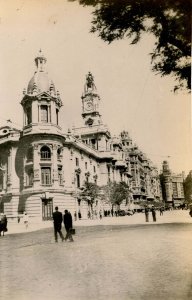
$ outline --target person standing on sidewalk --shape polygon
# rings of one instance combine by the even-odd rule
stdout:
[[[70,242],[73,242],[73,238],[71,233],[72,227],[73,229],[72,218],[71,213],[67,210],[65,210],[64,213],[63,220],[66,231],[66,235],[65,240],[67,241],[68,238]]]
[[[156,212],[154,207],[153,206],[151,210],[152,214],[153,222],[156,222]]]
[[[145,207],[145,221],[148,222],[149,222],[149,212],[148,207]]]
[[[55,212],[53,212],[53,216],[54,232],[55,241],[57,244],[58,240],[58,233],[59,233],[61,240],[64,241],[64,237],[61,230],[62,224],[62,213],[58,211],[58,207],[56,205],[55,210]]]
[[[160,216],[163,215],[163,207],[160,207]]]
[[[7,223],[7,218],[5,214],[2,213],[0,219],[0,235],[1,237],[1,232],[3,232],[3,237],[4,235],[4,233],[8,231],[7,229],[7,225],[8,221]]]
[[[24,224],[26,229],[28,228],[29,222],[29,217],[26,212],[24,212],[23,219]]]

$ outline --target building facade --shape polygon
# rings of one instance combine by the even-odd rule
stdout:
[[[163,163],[162,174],[162,185],[163,195],[164,201],[166,205],[172,207],[172,206],[175,207],[179,206],[183,204],[185,199],[184,196],[184,173],[180,174],[173,174],[170,169],[167,161],[164,161]]]
[[[103,123],[99,108],[100,100],[92,74],[89,72],[86,78],[82,98],[82,116],[83,126],[75,127],[67,132],[63,132],[60,123],[60,110],[63,104],[58,91],[45,70],[46,59],[41,51],[35,59],[36,70],[27,87],[24,91],[21,103],[23,110],[23,127],[21,131],[10,124],[0,128],[0,210],[9,216],[15,216],[25,211],[32,217],[44,220],[52,218],[53,207],[58,206],[61,211],[67,208],[72,212],[80,213],[83,218],[87,217],[88,205],[80,196],[82,187],[85,181],[95,182],[99,187],[113,181],[119,182],[123,181],[128,184],[130,191],[130,202],[139,199],[145,201],[149,199],[161,200],[161,195],[159,179],[157,170],[139,149],[133,144],[128,132],[124,131],[117,137],[112,137],[108,127]],[[102,203],[97,207],[102,208]]]

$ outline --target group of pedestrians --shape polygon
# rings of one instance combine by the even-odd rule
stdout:
[[[70,240],[68,241],[72,242],[74,241],[72,236],[73,224],[72,217],[71,213],[67,210],[64,211],[64,215],[59,211],[57,205],[55,208],[55,212],[53,212],[53,216],[54,234],[56,244],[58,241],[58,233],[63,243],[63,241],[65,241]],[[62,230],[62,223],[63,221],[66,232],[66,237],[64,237],[61,228]]]
[[[149,214],[150,210],[147,206],[145,209],[145,221],[148,222],[149,222]],[[156,222],[156,211],[154,207],[152,207],[151,210],[153,222]]]

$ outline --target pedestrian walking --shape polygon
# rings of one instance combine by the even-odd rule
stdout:
[[[29,217],[27,213],[25,212],[24,211],[23,220],[26,230],[28,228],[29,224]]]
[[[160,216],[163,215],[163,207],[160,207]]]
[[[152,213],[153,222],[156,222],[156,212],[154,208],[152,207],[151,211]]]
[[[149,210],[146,206],[145,208],[145,221],[148,222],[149,222]]]
[[[66,235],[65,239],[66,241],[69,240],[71,242],[73,242],[73,239],[71,231],[72,231],[73,226],[71,213],[67,210],[65,210],[64,213],[63,220],[66,231]]]
[[[76,222],[77,218],[77,214],[75,210],[74,215],[74,219]]]
[[[61,230],[62,224],[62,214],[63,213],[59,212],[57,205],[55,208],[55,212],[53,212],[53,216],[54,232],[55,241],[57,244],[58,240],[58,233],[59,233],[61,240],[64,241],[64,237]]]
[[[3,237],[4,235],[4,233],[8,231],[7,229],[7,225],[8,221],[7,223],[7,218],[5,214],[2,213],[0,219],[0,235],[1,237],[1,232],[3,232]]]

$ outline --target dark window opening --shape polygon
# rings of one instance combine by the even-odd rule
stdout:
[[[79,158],[76,158],[76,166],[79,166]]]
[[[56,123],[58,126],[59,122],[59,111],[60,110],[56,109]]]
[[[51,151],[49,147],[45,146],[44,145],[41,149],[41,158],[42,160],[51,159]]]
[[[76,174],[77,186],[79,189],[80,185],[80,175],[78,174]]]

